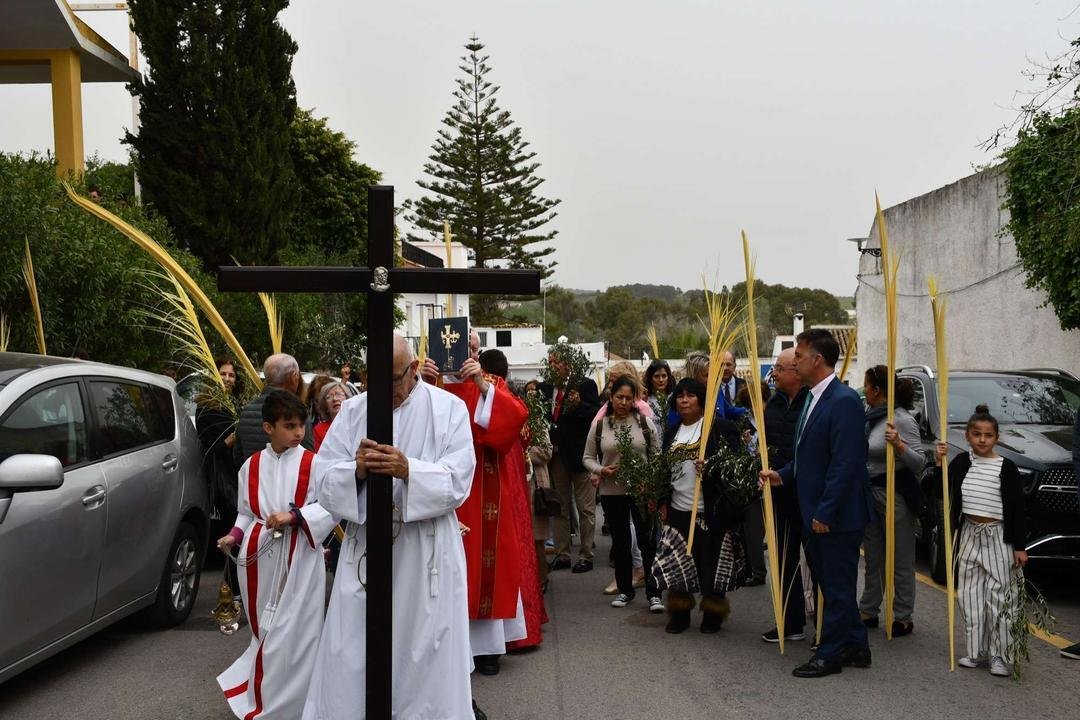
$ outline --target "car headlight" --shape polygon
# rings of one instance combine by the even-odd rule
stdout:
[[[1018,468],[1018,474],[1025,494],[1030,495],[1036,490],[1037,484],[1037,472],[1031,469],[1025,468]]]

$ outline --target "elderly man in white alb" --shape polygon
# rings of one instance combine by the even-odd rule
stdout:
[[[394,335],[394,445],[377,445],[367,438],[367,393],[345,401],[312,465],[320,504],[348,522],[303,718],[307,720],[351,720],[365,717],[366,562],[361,562],[366,549],[367,494],[365,481],[368,471],[392,475],[396,525],[393,552],[393,717],[456,720],[473,717],[466,563],[455,509],[467,498],[474,473],[475,457],[467,408],[461,400],[427,383],[418,382],[416,358],[404,338]]]

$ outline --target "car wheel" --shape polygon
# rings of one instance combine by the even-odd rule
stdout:
[[[155,603],[149,610],[150,618],[155,625],[165,628],[175,626],[185,621],[190,614],[197,596],[201,571],[200,563],[201,555],[200,538],[194,528],[186,522],[181,522],[168,552],[159,585]]]
[[[945,554],[943,506],[942,502],[934,502],[931,511],[933,525],[930,529],[927,542],[931,577],[936,582],[940,584],[946,584],[946,561]]]

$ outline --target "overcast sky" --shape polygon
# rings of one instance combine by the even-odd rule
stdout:
[[[357,158],[383,172],[385,181],[396,186],[398,202],[421,192],[415,184],[451,98],[463,45],[474,32],[486,44],[501,106],[510,111],[538,156],[545,195],[560,198],[555,281],[564,286],[591,289],[636,282],[698,287],[702,271],[728,285],[743,278],[738,230],[745,229],[759,256],[758,277],[766,282],[818,287],[849,296],[856,286],[857,252],[844,239],[866,235],[871,224],[875,188],[887,207],[954,181],[993,159],[977,145],[1012,114],[1015,90],[1027,87],[1021,73],[1029,58],[1059,51],[1080,32],[1075,0],[912,0],[896,3],[833,0],[793,1],[489,0],[482,2],[295,0],[282,19],[300,47],[293,68],[301,106],[313,109],[358,144]],[[47,85],[0,87],[0,151],[51,150],[50,97]],[[130,100],[121,86],[89,85],[84,88],[86,152],[120,160],[127,154],[118,140],[131,121]],[[126,26],[121,13],[86,13],[81,16],[126,53]]]

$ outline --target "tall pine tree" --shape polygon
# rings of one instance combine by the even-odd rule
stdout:
[[[488,56],[480,54],[484,47],[475,36],[464,46],[469,54],[461,58],[464,77],[457,80],[456,101],[446,115],[423,172],[429,177],[417,183],[431,194],[410,203],[407,218],[416,231],[407,235],[413,241],[442,240],[443,220],[449,220],[456,239],[469,248],[476,267],[487,267],[502,259],[513,268],[536,268],[549,276],[556,262],[546,260],[555,247],[537,245],[551,241],[558,231],[541,229],[556,216],[555,207],[560,201],[541,197],[536,190],[545,181],[535,174],[539,164],[509,112],[498,107],[496,97],[500,88],[488,80]],[[478,297],[471,302],[474,316],[483,323],[497,319],[497,299]]]
[[[130,88],[142,100],[138,135],[127,134],[125,141],[133,148],[133,161],[147,201],[166,217],[175,230],[178,241],[199,256],[208,268],[230,263],[232,255],[243,263],[273,262],[286,241],[286,227],[295,204],[297,184],[290,156],[290,126],[298,109],[290,62],[298,47],[276,19],[289,0],[130,0],[132,22],[149,64],[149,74]]]

